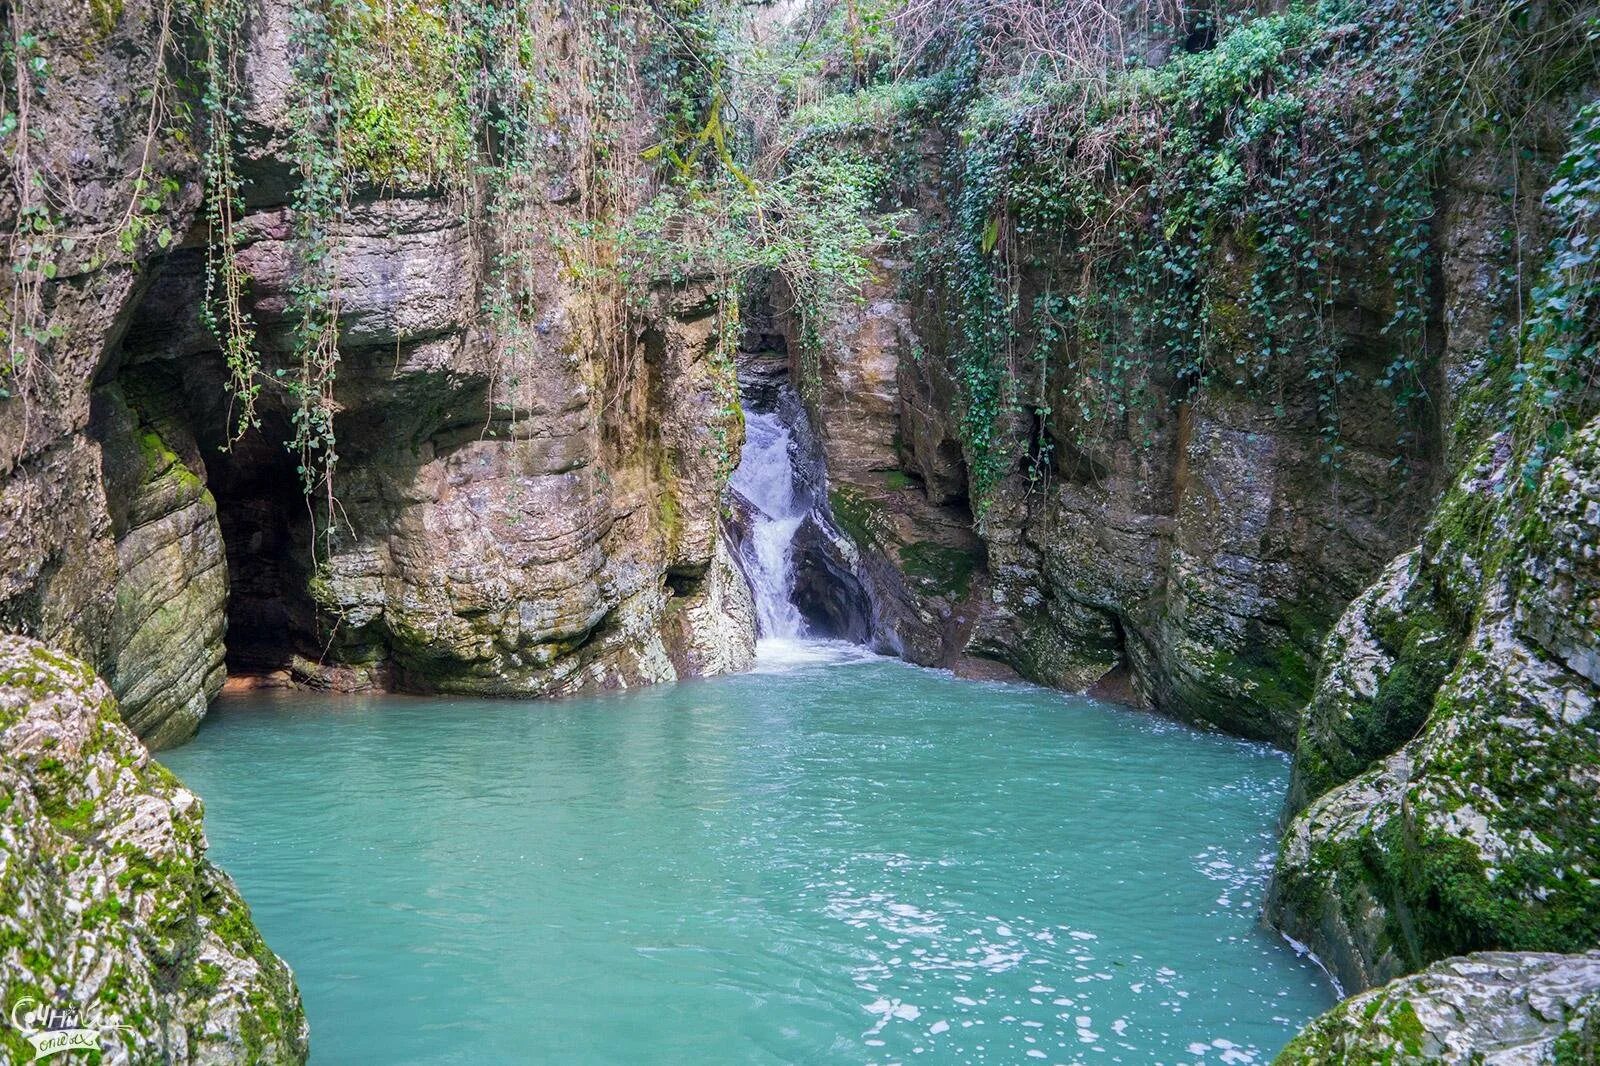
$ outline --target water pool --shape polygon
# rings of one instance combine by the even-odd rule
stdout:
[[[268,941],[294,967],[307,1005],[314,1063],[401,1062],[1264,1062],[1334,996],[1324,976],[1257,920],[1288,766],[1279,752],[1042,689],[962,681],[885,659],[822,652],[772,659],[750,674],[592,698],[539,702],[267,694],[221,700],[193,743],[160,758],[205,799],[212,856],[234,875]]]

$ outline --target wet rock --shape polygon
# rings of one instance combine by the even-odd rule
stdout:
[[[755,609],[748,583],[735,565],[725,537],[718,538],[710,565],[703,575],[668,579],[674,593],[665,610],[664,636],[669,659],[678,677],[701,677],[744,670],[753,661],[755,649]]]
[[[192,736],[211,699],[218,695],[225,677],[223,640],[229,574],[213,496],[205,487],[196,444],[179,426],[139,425],[113,386],[104,399],[108,415],[97,422],[118,562],[111,640],[116,655],[104,673],[118,699],[124,721],[152,747],[171,746]],[[182,458],[166,441],[171,436],[190,458]]]
[[[1376,589],[1356,602],[1330,639],[1330,662],[1315,718],[1309,720],[1298,781],[1331,779],[1394,736],[1384,698],[1409,653],[1431,663],[1456,662],[1436,690],[1406,683],[1406,700],[1418,700],[1426,723],[1398,751],[1315,799],[1292,822],[1278,861],[1267,912],[1274,923],[1321,955],[1349,988],[1365,988],[1463,949],[1581,951],[1600,939],[1600,740],[1591,658],[1600,610],[1600,573],[1592,547],[1600,488],[1600,418],[1572,437],[1548,468],[1531,502],[1505,491],[1511,452],[1494,439],[1446,498],[1417,555],[1399,560]],[[1429,611],[1411,609],[1401,658],[1393,659],[1359,635],[1389,608],[1418,601],[1425,587],[1443,618],[1465,620],[1459,631],[1425,624]],[[1342,766],[1326,756],[1338,729],[1359,738]],[[1403,721],[1418,712],[1408,703]]]
[[[238,439],[227,364],[200,316],[208,268],[200,234],[189,240],[202,187],[190,137],[159,135],[148,158],[153,172],[174,179],[158,210],[140,209],[148,237],[81,251],[45,287],[50,365],[22,377],[26,394],[0,402],[0,626],[39,635],[91,662],[119,696],[128,722],[154,745],[185,740],[222,683],[224,649],[234,668],[327,688],[381,686],[530,696],[671,679],[747,663],[750,623],[719,559],[719,496],[740,441],[731,367],[719,344],[716,285],[692,280],[638,292],[625,317],[576,279],[560,248],[526,234],[560,232],[582,207],[563,194],[525,206],[517,281],[528,322],[496,321],[485,306],[508,229],[468,220],[459,192],[417,181],[382,189],[357,180],[326,227],[340,353],[332,406],[339,455],[331,500],[307,501],[292,440],[298,375],[291,307],[304,263],[289,202],[299,172],[292,158],[293,6],[275,1],[252,7],[244,25],[236,161],[245,186],[238,255],[264,378],[257,426]],[[130,0],[99,40],[78,48],[80,13],[29,8],[50,57],[51,91],[32,111],[44,170],[74,173],[66,229],[112,233],[130,199],[149,110],[129,87],[146,83],[164,27],[161,10]],[[550,157],[578,159],[588,130],[577,95],[553,88]],[[558,11],[537,32],[558,55],[572,28]]]
[[[922,341],[913,320],[915,308],[900,296],[899,276],[910,264],[879,250],[861,305],[826,323],[813,364],[804,359],[795,323],[782,319],[791,372],[803,385],[811,425],[817,426],[817,482],[826,484],[828,514],[850,541],[852,581],[818,580],[819,587],[845,588],[838,602],[850,601],[849,585],[859,585],[870,607],[872,640],[880,646],[921,665],[954,666],[967,659],[968,637],[980,611],[975,606],[986,583],[984,552],[966,509],[965,469],[957,446],[947,432],[949,407],[935,415],[935,407],[953,402],[953,393],[937,399],[917,357]],[[836,557],[811,569],[821,579],[842,564]]]
[[[793,539],[794,581],[791,598],[807,622],[809,632],[864,644],[870,637],[871,607],[855,573],[852,546],[846,541],[836,540],[812,514],[800,524]]]

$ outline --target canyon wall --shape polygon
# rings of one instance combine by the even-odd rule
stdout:
[[[36,1049],[16,1026],[42,1031],[50,1009],[76,1010],[79,1026],[97,1031],[105,1061],[187,1063],[304,1063],[307,1052],[307,1026],[291,971],[263,942],[230,878],[207,860],[201,802],[160,766],[121,720],[110,688],[82,663],[26,638],[0,635],[0,949],[8,1023],[0,1029],[0,1059],[32,1062]]]
[[[1110,694],[1200,724],[1293,748],[1316,675],[1322,640],[1346,604],[1419,536],[1451,465],[1456,408],[1482,382],[1495,328],[1514,313],[1518,293],[1501,282],[1523,247],[1539,244],[1538,202],[1506,195],[1516,182],[1546,186],[1554,154],[1513,167],[1487,148],[1447,175],[1432,196],[1436,217],[1430,405],[1424,417],[1402,414],[1377,382],[1392,349],[1379,326],[1393,313],[1391,285],[1376,264],[1349,263],[1352,304],[1338,308],[1335,342],[1348,375],[1340,391],[1340,465],[1325,460],[1314,381],[1304,354],[1288,343],[1264,381],[1254,366],[1235,381],[1213,374],[1197,390],[1164,376],[1154,351],[1128,357],[1152,369],[1148,412],[1087,420],[1063,397],[1096,385],[1068,356],[1042,369],[1000,421],[997,435],[1013,443],[1018,457],[992,489],[980,522],[973,517],[959,384],[949,369],[961,343],[947,319],[947,306],[904,258],[885,251],[874,257],[877,276],[857,314],[827,324],[816,347],[812,408],[827,453],[835,510],[863,546],[865,575],[883,613],[880,639],[912,660],[980,673],[1007,669],[1045,685]],[[1249,253],[1234,243],[1210,267],[1204,361],[1213,366],[1261,363],[1239,325],[1244,293],[1268,285],[1269,299],[1292,305],[1297,297],[1258,274]],[[1027,266],[1019,304],[1070,285],[1085,263],[1052,251],[1050,233],[1017,253]],[[920,225],[945,226],[949,209],[926,191],[939,185],[942,151],[920,153],[928,176],[907,199]],[[1024,323],[1017,348],[1035,344],[1037,324]],[[788,322],[789,348],[797,351],[799,327]]]
[[[1320,23],[1297,9],[1224,33],[1200,25],[1128,78],[1150,109],[1070,114],[1039,96],[991,122],[960,68],[860,114],[791,131],[798,147],[887,160],[870,279],[856,304],[820,320],[774,281],[775,326],[752,345],[785,360],[817,430],[833,516],[855,551],[828,555],[867,590],[874,640],[916,662],[1097,692],[1296,752],[1288,825],[1268,914],[1320,955],[1351,992],[1423,971],[1376,1003],[1406,1054],[1429,997],[1496,999],[1504,981],[1590,980],[1591,962],[1524,958],[1432,965],[1461,951],[1583,952],[1600,936],[1596,893],[1597,449],[1588,254],[1597,192],[1592,50],[1561,61],[1510,138],[1490,120],[1439,126],[1445,149],[1426,167],[1407,156],[1421,141],[1387,127],[1272,205],[1315,236],[1286,268],[1241,186],[1283,180],[1307,114],[1332,126],[1384,95],[1355,80],[1323,114],[1292,79],[1390,44],[1392,24]],[[183,854],[185,928],[245,927],[231,943],[157,940],[154,955],[241,973],[197,998],[146,966],[173,1058],[209,1039],[238,989],[263,981],[279,1012],[270,1058],[303,1055],[291,985],[204,857],[193,799],[154,777],[113,715],[156,748],[188,738],[230,671],[269,683],[533,696],[739,670],[753,655],[752,603],[726,545],[724,486],[742,438],[732,355],[739,323],[724,275],[634,272],[588,252],[598,220],[640,189],[607,176],[654,151],[665,92],[638,70],[651,45],[560,5],[522,7],[540,91],[487,106],[438,166],[381,98],[317,151],[338,150],[339,187],[308,210],[324,159],[305,148],[306,84],[342,74],[302,70],[311,5],[252,4],[222,38],[144,0],[7,11],[21,55],[9,82],[16,179],[0,195],[15,264],[0,408],[0,628],[40,639],[103,675],[121,710],[74,665],[13,638],[17,721],[76,697],[69,730],[128,793],[93,818],[158,807],[183,839],[145,848]],[[1103,174],[1167,136],[1208,147],[1204,196],[1136,174],[1137,204]],[[18,779],[42,812],[7,849],[40,870],[74,833],[79,795]],[[497,69],[455,69],[428,50],[441,28],[406,5],[417,49],[386,53],[396,85],[430,72],[491,95]],[[1337,1061],[1354,1040],[1335,1016],[1296,1045],[1305,1061]],[[220,275],[252,329],[249,366],[216,324]],[[536,156],[514,170],[492,162],[524,109]],[[305,336],[322,313],[339,358],[313,374]],[[1590,1006],[1574,1002],[1559,1023],[1592,1044]],[[219,218],[216,168],[226,159],[238,204]],[[815,613],[846,617],[820,582]],[[1049,152],[1084,166],[1060,181]]]
[[[0,398],[0,623],[88,660],[120,696],[124,718],[154,746],[185,740],[231,670],[275,682],[532,696],[635,684],[742,668],[754,649],[749,594],[731,566],[718,512],[721,489],[738,451],[740,423],[714,286],[641,282],[620,319],[614,293],[583,284],[572,249],[599,134],[579,74],[585,31],[554,7],[527,31],[540,39],[548,99],[539,163],[516,176],[518,205],[489,217],[472,206],[501,191],[369,169],[332,206],[315,250],[336,324],[339,362],[327,401],[333,439],[308,454],[290,448],[307,408],[296,386],[309,244],[296,216],[296,41],[305,9],[281,3],[249,5],[229,59],[237,76],[230,154],[242,202],[232,225],[244,307],[259,355],[255,424],[236,434],[244,401],[230,392],[227,346],[202,321],[218,269],[216,218],[202,209],[205,118],[195,87],[201,33],[164,6],[130,2],[102,21],[53,4],[27,14],[45,74],[24,90],[33,151],[22,169],[53,190],[48,204],[7,203],[7,214],[40,212],[35,286],[12,320],[40,338]],[[641,101],[613,135],[645,143],[652,122]],[[513,311],[488,309],[505,294],[514,257]],[[331,483],[306,491],[335,450]]]

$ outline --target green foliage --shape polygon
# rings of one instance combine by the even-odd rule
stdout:
[[[795,113],[804,135],[867,138],[916,120],[941,130],[949,147],[941,170],[951,217],[934,219],[920,240],[915,288],[933,287],[949,330],[943,358],[962,395],[961,430],[978,514],[1028,446],[1028,414],[1083,445],[1106,436],[1149,442],[1154,404],[1190,400],[1202,386],[1250,390],[1290,417],[1282,396],[1290,385],[1311,399],[1322,462],[1331,474],[1344,462],[1341,412],[1359,365],[1377,364],[1362,385],[1388,391],[1401,432],[1399,462],[1422,448],[1406,428],[1421,420],[1429,377],[1435,171],[1465,144],[1499,137],[1515,155],[1531,136],[1529,115],[1544,94],[1576,86],[1593,63],[1582,12],[1560,7],[1534,22],[1521,9],[1436,0],[1420,6],[1391,0],[1329,0],[1262,16],[1240,16],[1216,28],[1215,47],[1183,50],[1153,68],[1115,51],[1035,56],[1006,44],[1008,27],[976,17],[945,31],[946,49],[913,80],[822,98]],[[1348,327],[1351,306],[1381,313],[1377,337]],[[1049,468],[1038,447],[1023,468],[1037,481]],[[1060,72],[1102,69],[1099,81]]]
[[[658,279],[677,284],[704,277],[737,278],[759,271],[780,275],[793,297],[802,320],[824,320],[856,298],[871,269],[863,251],[875,238],[871,208],[884,176],[881,166],[858,154],[818,153],[801,156],[780,176],[752,191],[734,176],[715,173],[674,182],[622,224],[618,232],[617,272],[626,287],[637,293]]]
[[[1519,452],[1522,456],[1521,487],[1533,491],[1548,460],[1593,411],[1600,396],[1600,333],[1595,324],[1600,318],[1600,274],[1595,243],[1600,232],[1600,101],[1592,101],[1579,112],[1574,122],[1567,151],[1556,170],[1556,180],[1546,195],[1546,205],[1557,220],[1558,230],[1548,254],[1545,272],[1532,294],[1532,313],[1524,335],[1522,355],[1510,379],[1510,396],[1518,403],[1517,428]]]
[[[340,152],[348,126],[350,69],[342,62],[349,45],[350,28],[339,5],[353,0],[335,0],[327,6],[315,3],[294,8],[291,25],[299,50],[294,54],[290,152],[300,174],[290,196],[297,269],[290,282],[288,316],[292,324],[295,370],[275,370],[291,402],[291,450],[298,455],[298,471],[308,497],[320,490],[325,494],[330,524],[333,510],[333,476],[337,458],[334,448],[334,388],[338,364],[338,312],[331,231],[336,218],[345,212],[349,189]]]
[[[234,130],[242,118],[243,101],[240,87],[242,54],[240,45],[246,12],[244,0],[209,0],[190,12],[203,44],[204,87],[202,105],[207,127],[205,154],[205,215],[209,230],[204,295],[200,311],[203,324],[220,340],[229,374],[229,389],[234,406],[228,423],[232,440],[260,424],[256,408],[263,384],[254,323],[245,309],[249,280],[237,257],[241,240],[237,224],[244,212],[242,185],[234,165]]]
[[[422,0],[355,0],[340,12],[345,21],[341,60],[349,80],[348,127],[343,145],[346,166],[381,184],[420,180],[430,183],[468,180],[473,130],[466,89],[471,86],[462,36],[452,32],[441,5]]]
[[[854,136],[870,132],[887,132],[895,125],[927,115],[937,104],[942,82],[935,78],[922,78],[917,80],[888,82],[855,92],[840,93],[824,97],[797,109],[786,124],[807,137],[847,135]]]

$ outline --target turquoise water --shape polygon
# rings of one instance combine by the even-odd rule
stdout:
[[[253,696],[222,700],[193,743],[162,759],[205,798],[212,855],[235,876],[269,942],[295,968],[311,1021],[313,1063],[539,1061],[645,1063],[1081,1062],[1264,1062],[1333,997],[1322,974],[1256,920],[1288,766],[1279,753],[1037,688],[971,683],[886,660],[767,665],[761,672],[597,698],[525,703],[393,697]]]

